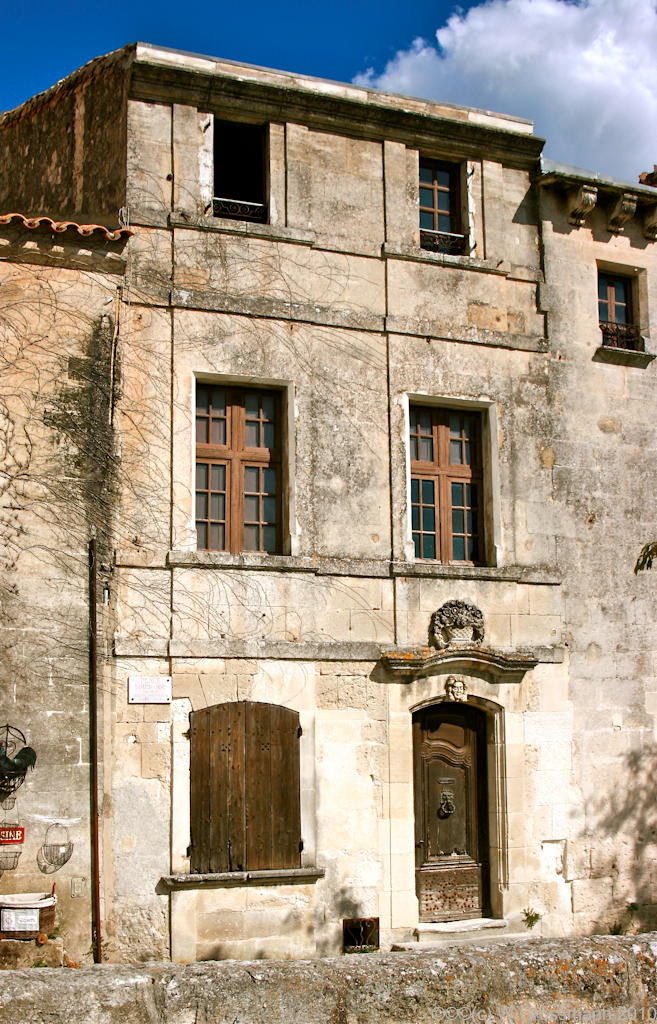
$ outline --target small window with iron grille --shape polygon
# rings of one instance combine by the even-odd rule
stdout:
[[[468,251],[468,240],[463,228],[461,185],[461,165],[421,159],[419,169],[420,209],[420,244],[423,249],[436,252],[457,255],[465,255]]]
[[[267,221],[266,186],[266,126],[224,121],[214,118],[214,179],[213,216],[229,218],[263,223]]]
[[[410,447],[412,532],[416,558],[482,564],[484,557],[483,517],[483,471],[481,453],[481,423],[479,413],[433,407],[410,406]]]
[[[635,288],[636,282],[628,277],[599,270],[598,275],[598,314],[603,346],[642,352],[644,351],[644,343],[638,323]]]
[[[215,551],[279,553],[281,549],[282,440],[281,394],[267,389],[229,387],[198,383],[196,391],[196,527],[198,549]]]

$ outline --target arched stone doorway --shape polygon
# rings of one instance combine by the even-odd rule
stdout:
[[[491,913],[490,884],[490,844],[488,831],[487,716],[481,709],[457,699],[444,701],[420,708],[413,713],[413,742],[415,821],[416,887],[421,922],[435,922],[484,917]]]

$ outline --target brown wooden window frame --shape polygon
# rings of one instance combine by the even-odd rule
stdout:
[[[462,172],[462,164],[420,157],[419,166],[419,207],[420,247],[428,251],[457,255],[468,255],[468,239],[464,227]]]
[[[234,553],[281,554],[283,545],[284,440],[283,433],[283,395],[280,390],[264,387],[214,383],[198,380],[196,384],[196,417],[195,504],[198,550]],[[257,401],[258,411],[255,415],[247,406],[253,407],[253,398]],[[258,444],[249,444],[255,431]],[[257,535],[257,543],[255,547],[251,540]],[[272,410],[271,417],[266,411],[267,406]]]
[[[598,268],[598,314],[603,346],[643,352],[645,347],[638,320],[637,282],[634,278],[614,271]],[[618,290],[622,292],[623,298],[619,300]]]
[[[485,565],[484,504],[484,471],[481,411],[411,403],[409,410],[409,443],[411,484],[410,503],[411,530],[417,559],[478,565]],[[461,462],[451,461],[458,446]]]

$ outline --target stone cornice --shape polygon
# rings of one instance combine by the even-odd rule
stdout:
[[[189,104],[205,110],[229,111],[233,117],[247,116],[251,120],[260,117],[266,120],[298,122],[319,130],[336,131],[374,140],[392,139],[423,150],[440,149],[459,159],[476,159],[482,156],[520,167],[534,168],[545,141],[536,136],[470,120],[466,109],[455,108],[454,117],[407,109],[401,96],[398,106],[378,101],[377,95],[363,90],[362,97],[353,97],[331,90],[294,87],[288,78],[261,80],[240,75],[238,66],[231,75],[225,71],[166,65],[137,56],[131,67],[130,97],[139,101]]]
[[[561,195],[566,205],[568,222],[577,227],[582,227],[593,210],[604,206],[607,217],[607,228],[611,234],[621,234],[626,224],[634,218],[640,221],[643,235],[649,241],[657,241],[657,188],[645,185],[628,183],[572,168],[543,162],[543,169],[537,178],[537,184],[542,188],[555,191]]]
[[[541,662],[560,662],[563,658],[563,651],[559,648],[526,649],[508,652],[473,645],[467,646],[454,646],[441,650],[425,647],[386,653],[381,656],[381,664],[395,676],[395,681],[411,682],[428,675],[450,671],[468,673],[486,673],[497,683],[516,684],[521,682],[527,672]]]

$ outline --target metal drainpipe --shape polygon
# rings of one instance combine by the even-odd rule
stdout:
[[[89,541],[88,558],[89,622],[89,728],[90,760],[91,862],[93,884],[92,899],[92,939],[94,963],[102,963],[100,888],[99,830],[98,765],[98,752],[97,651],[98,645],[97,626],[97,543],[94,529]]]

